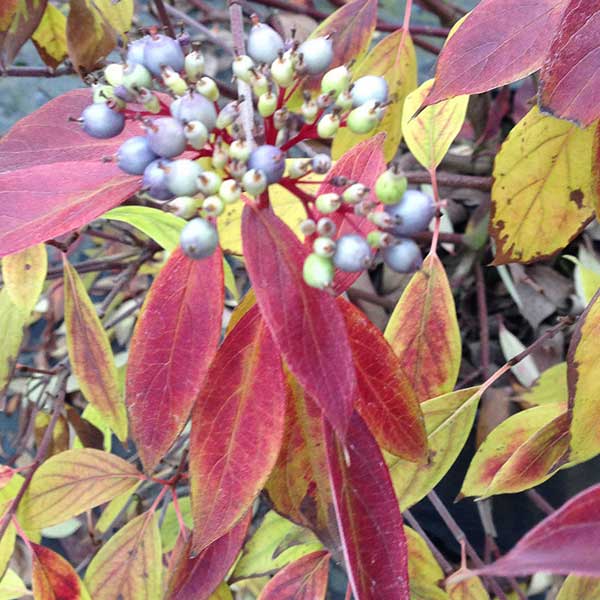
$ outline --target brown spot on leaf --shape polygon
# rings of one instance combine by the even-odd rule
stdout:
[[[583,206],[584,195],[583,193],[580,189],[576,189],[571,191],[569,196],[570,200],[576,204],[580,210]]]

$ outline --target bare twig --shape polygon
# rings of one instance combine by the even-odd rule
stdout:
[[[437,180],[440,187],[463,188],[475,189],[483,191],[490,191],[492,184],[492,177],[486,177],[446,173],[437,173]],[[415,184],[430,183],[430,174],[426,171],[408,171],[404,173],[410,183]]]
[[[14,66],[4,69],[0,72],[0,76],[23,77],[32,77],[53,78],[76,73],[71,65],[65,65],[54,69],[47,67]]]
[[[175,32],[164,3],[164,0],[153,0],[156,7],[161,21],[170,36],[174,38],[175,36]]]

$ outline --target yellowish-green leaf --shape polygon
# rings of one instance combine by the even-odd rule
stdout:
[[[12,521],[8,526],[0,542],[0,576],[5,573],[7,567],[12,556],[14,550],[16,538],[16,531]]]
[[[240,297],[238,288],[237,287],[234,274],[232,269],[228,261],[224,258],[223,263],[224,283],[226,288],[231,294],[236,301],[239,301]]]
[[[575,289],[582,302],[587,305],[600,287],[600,263],[594,254],[590,252],[583,245],[579,247],[578,258],[567,256],[563,257],[570,260],[576,265],[574,273],[574,277]]]
[[[439,587],[444,578],[444,573],[424,540],[417,532],[410,528],[405,526],[404,529],[408,547],[408,568],[411,600],[447,600],[449,596]]]
[[[477,386],[452,392],[426,401],[421,404],[428,436],[428,443],[430,451],[430,459],[426,465],[421,465],[400,459],[384,452],[384,456],[388,465],[394,488],[402,510],[408,509],[431,491],[448,471],[458,456],[466,441],[472,427],[481,394]]]
[[[541,444],[540,433],[548,425],[566,411],[566,402],[542,405],[522,411],[508,418],[490,432],[473,457],[460,493],[465,496],[487,496],[515,491],[517,487],[529,488],[540,483],[549,477],[548,470],[564,452],[568,440],[562,438],[549,448]],[[543,447],[547,450],[542,454],[535,451]]]
[[[489,600],[489,595],[479,577],[471,577],[456,583],[451,583],[447,584],[446,589],[451,600]]]
[[[587,460],[600,452],[600,428],[596,426],[600,421],[600,379],[597,375],[598,363],[598,340],[600,336],[600,292],[598,292],[580,318],[571,340],[567,358],[567,377],[569,397],[569,408],[572,412],[571,433],[571,447],[570,460],[579,462]]]
[[[141,231],[157,243],[167,251],[173,251],[179,244],[179,239],[181,231],[186,224],[185,220],[171,213],[149,207],[141,206],[120,206],[110,210],[102,216],[102,218],[120,221],[130,224]]]
[[[414,47],[410,35],[402,29],[400,29],[386,37],[375,46],[352,71],[354,80],[366,75],[377,75],[385,78],[388,84],[390,104],[386,109],[381,123],[371,132],[361,135],[352,133],[347,127],[341,128],[335,138],[332,149],[332,157],[337,159],[360,142],[380,132],[385,132],[386,136],[383,148],[386,161],[390,161],[395,155],[402,138],[402,113],[405,99],[417,86],[417,63]]]
[[[131,30],[134,7],[134,0],[118,0],[116,3],[115,0],[93,0],[93,4],[110,26],[116,30],[119,34],[125,34]]]
[[[93,600],[113,600],[118,597],[124,600],[159,600],[163,599],[161,541],[156,514],[145,513],[132,520],[115,534],[98,552],[87,568],[84,581]]]
[[[81,528],[83,522],[79,519],[74,517],[67,520],[62,523],[42,529],[41,532],[44,537],[55,539],[60,539],[69,537]]]
[[[47,271],[47,253],[44,244],[38,244],[14,254],[6,256],[2,259],[2,273],[4,284],[13,303],[27,313],[31,312],[36,304],[42,291]]]
[[[112,454],[94,449],[73,449],[54,456],[44,462],[34,475],[31,484],[18,508],[19,521],[34,529],[55,525],[94,507],[109,501],[130,489],[142,476],[135,466]]]
[[[600,578],[588,577],[573,575],[569,575],[563,584],[555,600],[597,600],[600,596]]]
[[[107,333],[103,327],[84,286],[77,272],[64,256],[63,262],[64,273],[66,342],[71,366],[84,396],[99,412],[121,441],[125,441],[127,437],[127,415],[124,400],[119,386],[117,372]]]
[[[17,573],[11,569],[8,569],[4,575],[0,580],[0,600],[17,600],[30,595],[32,593],[28,590],[23,581]]]
[[[46,456],[48,457],[59,453],[69,449],[69,438],[70,438],[67,420],[61,414],[57,420],[52,431],[51,439]],[[51,421],[51,417],[47,412],[40,411],[35,415],[34,430],[34,437],[37,448],[39,447],[47,429]]]
[[[241,556],[236,565],[232,577],[234,581],[254,577],[258,577],[271,574],[282,568],[291,562],[311,552],[322,549],[322,545],[311,531],[306,528],[301,527],[282,517],[274,511],[269,511],[265,516],[261,524],[251,538],[245,545]]]
[[[495,264],[514,262],[528,262],[550,256],[568,244],[582,229],[593,215],[597,199],[592,180],[592,150],[594,127],[582,129],[567,121],[544,115],[535,107],[514,127],[496,157],[493,175],[492,208],[490,231],[496,242]]]
[[[172,501],[167,507],[163,521],[160,528],[162,544],[162,549],[163,553],[170,552],[175,547],[180,531],[179,522]],[[190,531],[193,527],[193,520],[191,512],[191,507],[190,496],[178,498],[178,504],[185,524]]]
[[[30,312],[23,310],[13,303],[11,299],[7,288],[5,287],[0,290],[0,340],[3,340],[0,344],[0,393],[3,392],[10,379],[16,360],[18,356],[23,336],[24,328]]]
[[[411,152],[423,167],[430,170],[436,168],[441,162],[463,125],[468,103],[469,96],[459,96],[428,107],[421,111],[417,116],[413,117],[427,96],[433,84],[433,78],[424,83],[406,98],[402,115],[402,131],[405,141]]]
[[[33,35],[32,38],[38,52],[46,64],[52,68],[55,68],[68,56],[66,32],[66,16],[57,8],[52,4],[48,4],[44,13],[41,21]]]
[[[512,372],[520,383],[526,387],[531,387],[539,376],[539,371],[532,356],[530,354],[510,368]],[[499,332],[499,338],[501,349],[507,362],[522,352],[525,348],[521,341],[504,326],[503,323],[500,323]]]
[[[96,524],[96,530],[101,534],[106,533],[114,521],[124,508],[141,483],[142,482],[136,482],[132,487],[122,494],[112,499],[106,506]]]
[[[567,362],[561,362],[551,367],[542,373],[531,388],[521,395],[521,399],[531,404],[542,405],[560,402],[566,402],[568,398],[567,379]]]
[[[234,600],[232,593],[228,585],[224,581],[211,595],[208,600]]]

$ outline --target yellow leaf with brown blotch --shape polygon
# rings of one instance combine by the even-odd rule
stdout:
[[[45,63],[52,68],[56,68],[68,55],[66,32],[66,26],[67,20],[65,15],[57,8],[53,4],[48,4],[44,13],[41,21],[33,35],[32,40],[40,56]]]
[[[122,442],[127,439],[127,413],[118,380],[118,376],[107,333],[103,327],[95,309],[77,272],[64,256],[63,260],[65,295],[65,318],[67,347],[73,373],[77,378],[81,390],[86,400],[95,407]]]
[[[2,275],[4,284],[13,303],[26,312],[31,312],[37,302],[42,291],[47,272],[47,252],[44,244],[38,244],[2,258]]]

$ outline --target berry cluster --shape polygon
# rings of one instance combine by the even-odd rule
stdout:
[[[328,36],[310,39],[299,45],[294,39],[284,41],[274,29],[255,20],[247,40],[247,54],[233,57],[232,74],[251,88],[262,124],[253,131],[263,144],[245,138],[240,122],[241,104],[251,99],[242,98],[220,106],[217,82],[204,74],[204,57],[183,33],[177,40],[154,30],[129,44],[123,63],[109,64],[94,87],[93,103],[84,110],[80,118],[84,131],[95,138],[111,138],[123,132],[126,119],[138,119],[145,134],[127,139],[112,158],[124,172],[143,177],[143,191],[189,221],[181,233],[181,247],[188,256],[198,259],[211,255],[219,244],[215,221],[228,204],[254,197],[258,203],[268,203],[267,188],[277,182],[294,192],[304,204],[309,217],[301,227],[313,250],[304,264],[304,278],[308,285],[324,289],[332,285],[335,268],[356,273],[371,265],[374,249],[381,249],[384,262],[401,273],[418,269],[421,263],[420,249],[408,236],[427,227],[435,209],[431,199],[417,191],[406,191],[406,180],[394,167],[381,174],[373,192],[379,202],[373,201],[371,191],[361,184],[338,177],[330,180],[340,193],[325,193],[314,198],[297,186],[308,173],[327,174],[331,167],[331,158],[325,154],[291,162],[286,174],[286,153],[303,139],[333,138],[341,126],[361,135],[372,131],[380,122],[388,102],[388,85],[382,77],[366,75],[353,82],[347,64],[329,69],[334,57],[332,41]],[[377,228],[365,238],[357,233],[335,239],[336,227],[331,215],[336,212],[367,216]],[[305,91],[304,101],[296,113],[287,109],[288,101],[307,77],[322,74],[320,93],[314,98]],[[163,100],[165,91],[173,99],[169,104]]]

